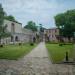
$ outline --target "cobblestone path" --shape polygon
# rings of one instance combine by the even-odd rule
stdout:
[[[43,42],[41,43],[35,48],[27,55],[23,58],[18,60],[0,60],[0,75],[75,75],[74,70],[75,70],[74,66],[70,65],[65,65],[61,64],[63,65],[59,64],[60,65],[56,64],[52,64],[49,58],[48,59],[48,55],[45,45],[45,43]]]

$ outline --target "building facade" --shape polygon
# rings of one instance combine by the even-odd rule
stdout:
[[[52,28],[50,29],[45,29],[44,32],[45,37],[45,41],[55,42],[59,42],[61,40],[63,42],[73,42],[73,38],[74,37],[70,38],[70,40],[66,37],[60,36],[59,33],[59,29],[57,28]]]
[[[58,42],[57,36],[59,36],[59,29],[55,28],[51,28],[53,29],[45,29],[44,32],[45,37],[45,41],[51,41]]]
[[[11,36],[3,39],[1,39],[1,42],[5,44],[14,43],[24,42],[28,42],[32,40],[33,34],[34,33],[30,30],[23,28],[21,23],[16,22],[14,21],[4,20],[4,25],[8,26],[7,27],[7,31],[11,33]]]

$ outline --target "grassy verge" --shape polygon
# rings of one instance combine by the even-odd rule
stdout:
[[[25,44],[20,46],[18,45],[11,45],[5,46],[2,48],[0,48],[0,59],[14,59],[12,60],[16,59],[15,60],[25,55],[31,51],[36,45],[32,46],[29,45],[31,44]]]
[[[69,58],[72,58],[73,49],[73,45],[67,45],[59,46],[59,44],[46,44],[46,46],[48,50],[49,54],[51,57],[54,63],[57,63],[63,61],[65,58],[66,52],[70,53],[69,54]]]

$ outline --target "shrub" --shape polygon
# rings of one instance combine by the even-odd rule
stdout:
[[[35,45],[33,44],[35,43],[30,43],[31,46]]]
[[[19,46],[23,45],[21,44],[23,43],[19,43]]]
[[[59,46],[63,46],[63,44],[59,44]]]
[[[1,44],[0,47],[3,47],[3,44]]]

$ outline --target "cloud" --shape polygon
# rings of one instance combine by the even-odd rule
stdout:
[[[23,25],[26,25],[29,20],[32,20],[36,22],[37,24],[42,23],[45,27],[49,28],[50,27],[54,27],[55,25],[54,20],[54,16],[58,13],[64,12],[65,11],[69,9],[74,9],[75,8],[75,4],[74,6],[75,1],[73,0],[65,0],[67,1],[61,0],[0,0],[0,3],[2,3],[4,9],[7,13],[8,15],[12,14],[11,15],[15,16],[15,18],[19,21],[23,23]]]

